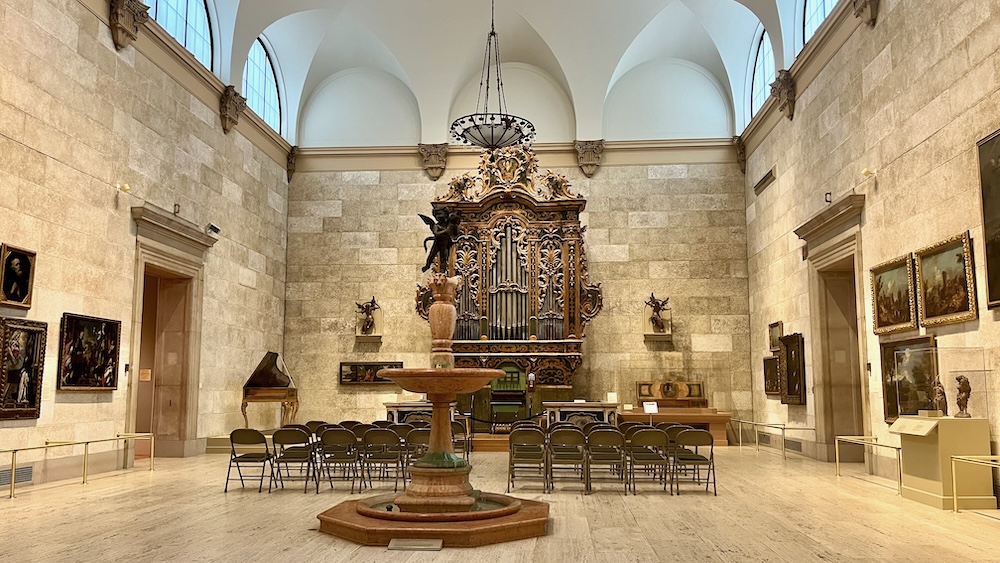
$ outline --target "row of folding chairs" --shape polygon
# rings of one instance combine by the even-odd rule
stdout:
[[[646,425],[625,425],[624,431],[608,423],[589,423],[582,428],[570,423],[556,423],[544,431],[536,425],[518,423],[511,431],[508,470],[508,493],[518,476],[542,479],[546,493],[553,491],[556,479],[566,477],[584,482],[585,493],[592,493],[595,477],[621,482],[626,493],[630,490],[637,495],[636,481],[647,476],[662,486],[665,491],[669,482],[671,495],[676,490],[679,495],[681,480],[687,478],[700,483],[702,469],[707,492],[709,481],[715,488],[715,474],[713,438],[707,431],[679,425],[657,428]]]
[[[266,437],[258,430],[238,429],[231,433],[231,455],[226,482],[226,491],[230,481],[239,480],[245,487],[244,466],[260,466],[259,493],[265,476],[270,474],[269,493],[276,480],[281,489],[286,481],[303,480],[305,493],[311,481],[319,493],[319,480],[325,476],[333,489],[334,480],[350,480],[352,494],[360,477],[362,487],[372,487],[373,473],[380,480],[386,480],[391,473],[396,491],[401,478],[406,489],[407,470],[412,462],[422,456],[428,447],[430,430],[406,424],[393,424],[383,427],[358,423],[346,425],[321,423],[312,431],[308,425],[288,425],[276,431],[272,437],[273,450],[268,447]],[[457,451],[463,451],[467,459],[469,450],[462,423],[457,422],[453,429]],[[235,466],[238,477],[231,477]],[[255,450],[242,453],[247,447]]]

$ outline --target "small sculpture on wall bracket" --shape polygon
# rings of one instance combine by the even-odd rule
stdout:
[[[970,383],[968,379],[965,375],[960,375],[955,378],[958,384],[957,404],[959,411],[955,416],[955,418],[971,418],[971,416],[968,412],[968,402],[972,391]]]
[[[369,302],[361,303],[356,302],[358,313],[363,316],[362,323],[360,330],[363,335],[371,335],[375,327],[375,320],[374,315],[375,311],[380,309],[374,296]]]
[[[645,303],[645,313],[644,332],[646,341],[657,340],[672,340],[672,321],[670,309],[668,307],[669,297],[658,299],[655,296],[655,292],[651,292],[650,298]]]
[[[434,219],[422,214],[418,215],[431,228],[432,236],[425,238],[423,244],[426,251],[428,242],[433,241],[432,245],[429,251],[426,262],[421,271],[425,272],[431,268],[435,258],[438,257],[438,271],[446,275],[450,275],[451,267],[450,263],[451,249],[459,233],[460,215],[444,207],[438,207],[433,211]]]
[[[369,302],[356,302],[356,312],[357,316],[356,333],[356,341],[361,342],[381,342],[382,322],[382,313],[381,308],[378,304],[374,295]]]
[[[948,408],[946,392],[944,387],[940,380],[941,379],[936,379],[932,386],[932,393],[931,406],[932,410],[940,411],[944,417],[948,415]]]

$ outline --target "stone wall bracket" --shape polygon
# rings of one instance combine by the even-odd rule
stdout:
[[[578,164],[586,177],[591,178],[597,171],[600,166],[603,151],[605,147],[605,141],[601,138],[600,140],[584,141],[576,141],[575,146],[578,156]]]
[[[240,117],[247,107],[246,99],[238,93],[233,85],[227,85],[220,100],[220,115],[224,132],[228,134],[238,123]]]
[[[448,143],[432,144],[427,144],[419,143],[418,150],[422,159],[422,167],[425,172],[432,181],[438,180],[446,169],[447,161]]]
[[[138,36],[139,27],[143,25],[149,20],[148,7],[138,0],[111,0],[109,18],[113,41],[117,50],[123,49],[132,43]]]
[[[295,172],[297,159],[299,148],[297,145],[291,147],[287,156],[286,167],[287,181],[290,183]]]
[[[771,96],[775,97],[778,103],[778,108],[789,120],[793,119],[794,115],[796,96],[796,85],[793,77],[788,70],[778,70],[775,82],[771,84]]]
[[[736,151],[736,155],[737,163],[742,173],[746,174],[747,161],[746,146],[744,141],[741,136],[738,135],[733,137],[732,141]]]
[[[876,26],[880,2],[880,0],[852,0],[853,4],[854,13],[856,17],[862,18],[869,27],[873,28]]]

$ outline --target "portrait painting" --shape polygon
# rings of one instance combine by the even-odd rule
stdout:
[[[780,347],[779,354],[781,358],[780,367],[782,372],[779,377],[781,385],[781,403],[792,405],[806,405],[804,341],[801,332],[788,335],[779,338]]]
[[[772,396],[781,396],[780,364],[779,357],[773,356],[764,358],[763,362],[764,384],[764,389],[765,395]]]
[[[783,333],[783,322],[778,321],[770,324],[768,328],[769,347],[772,352],[778,351],[780,347],[779,340]]]
[[[938,378],[934,336],[928,335],[909,339],[881,342],[880,349],[885,419],[887,423],[893,422],[901,415],[916,415],[919,409],[928,409],[932,403],[932,394],[933,382]]]
[[[912,256],[908,254],[878,265],[871,269],[871,284],[873,300],[873,325],[875,334],[883,334],[917,329],[916,303],[912,260]]]
[[[59,370],[56,389],[65,390],[90,391],[113,390],[117,388],[121,323],[120,321],[66,313],[61,320]]]
[[[35,259],[35,252],[4,244],[0,248],[0,262],[2,262],[2,269],[0,269],[0,305],[28,309],[31,305]]]
[[[917,287],[919,301],[919,323],[924,326],[931,326],[965,322],[976,319],[978,315],[976,304],[975,286],[969,232],[960,234],[915,252]]]
[[[977,143],[980,169],[982,214],[984,232],[987,297],[987,304],[989,308],[1000,307],[1000,129]]]
[[[378,376],[378,371],[384,368],[403,368],[403,362],[340,362],[340,384],[394,384],[392,380],[384,378]]]
[[[20,319],[0,318],[0,344],[2,344],[2,367],[0,367],[0,419],[39,419],[42,388],[42,381],[47,333],[47,323]]]

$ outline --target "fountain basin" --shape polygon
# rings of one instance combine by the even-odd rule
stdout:
[[[419,393],[427,393],[430,400],[435,400],[429,395],[455,395],[474,392],[480,389],[489,382],[505,375],[504,371],[496,369],[478,368],[391,368],[378,371],[378,377],[390,379],[407,391]]]

